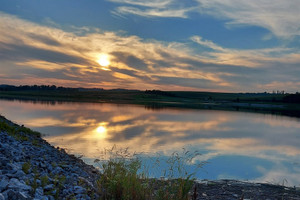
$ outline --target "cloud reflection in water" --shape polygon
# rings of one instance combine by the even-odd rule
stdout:
[[[204,168],[208,173],[199,172],[199,177],[212,179],[221,178],[238,178],[244,180],[268,181],[278,183],[287,178],[289,185],[300,185],[300,169],[300,147],[299,120],[285,117],[248,113],[223,111],[187,110],[166,109],[162,110],[148,110],[141,106],[125,105],[83,103],[68,103],[52,105],[47,105],[7,101],[1,100],[0,112],[8,118],[46,134],[45,139],[55,146],[59,146],[74,154],[82,154],[86,157],[93,159],[99,157],[99,152],[105,148],[109,148],[115,145],[121,148],[129,147],[131,151],[146,152],[153,155],[157,152],[167,155],[184,147],[191,151],[199,150],[202,154],[198,161],[210,161]]]

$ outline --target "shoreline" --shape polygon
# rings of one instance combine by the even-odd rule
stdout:
[[[101,195],[97,186],[97,181],[101,175],[99,171],[94,167],[85,163],[80,159],[72,155],[67,154],[64,149],[56,148],[40,137],[40,134],[22,126],[20,126],[8,120],[0,115],[0,191],[0,200],[5,199],[76,199],[100,199]],[[300,199],[300,188],[275,185],[264,183],[252,183],[235,180],[204,180],[196,182],[192,190],[193,197],[191,199],[199,200],[214,199],[271,199]],[[13,127],[18,131],[11,132],[5,129],[4,124],[7,124],[6,128]]]
[[[294,107],[290,104],[277,103],[277,104],[265,102],[217,102],[199,102],[195,103],[175,102],[151,101],[145,101],[137,102],[126,100],[96,100],[92,99],[88,100],[78,99],[61,99],[37,97],[16,97],[2,96],[0,93],[0,100],[13,101],[27,102],[40,103],[44,103],[52,105],[63,103],[90,103],[109,104],[132,105],[143,106],[147,109],[153,110],[170,109],[181,109],[204,110],[213,110],[243,112],[278,115],[279,116],[285,116],[289,117],[300,118],[300,106]]]
[[[37,134],[26,133],[21,129],[25,128],[16,124],[0,116],[0,123],[6,123],[10,126],[21,130],[20,132],[14,133],[0,129],[0,178],[0,199],[46,199],[50,200],[57,199],[98,199],[99,195],[96,188],[96,181],[100,175],[100,172],[92,166],[85,163],[80,159],[72,155],[67,154],[64,149],[56,148],[51,145]]]
[[[102,103],[141,105],[148,109],[163,109],[167,108],[174,109],[194,109],[236,111],[273,114],[300,118],[300,94],[270,93],[232,93],[210,92],[174,91],[146,90],[147,91],[131,90],[124,90],[120,89],[116,90],[95,90],[80,88],[50,88],[36,87],[28,88],[21,86],[7,86],[6,88],[0,87],[0,99],[40,102],[47,102],[51,103],[60,102],[79,102]]]

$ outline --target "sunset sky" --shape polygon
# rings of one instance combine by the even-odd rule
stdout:
[[[71,87],[95,87],[109,89],[116,88],[137,89],[144,90],[149,89],[172,90],[214,91],[239,92],[271,92],[275,90],[284,90],[288,92],[296,92],[300,90],[300,0],[154,0],[42,0],[2,0],[0,6],[0,84],[24,85],[41,84]]]

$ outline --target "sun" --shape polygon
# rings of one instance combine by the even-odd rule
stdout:
[[[106,54],[101,54],[98,58],[97,62],[103,67],[106,67],[110,65],[110,63],[109,56]]]

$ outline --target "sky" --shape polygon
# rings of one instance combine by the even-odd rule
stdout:
[[[108,89],[119,88],[144,90],[148,89],[192,91],[245,92],[270,92],[274,91],[299,92],[300,83],[300,0],[178,0],[42,0],[1,0],[0,9],[0,84],[25,85],[53,85],[69,87],[101,88]]]

